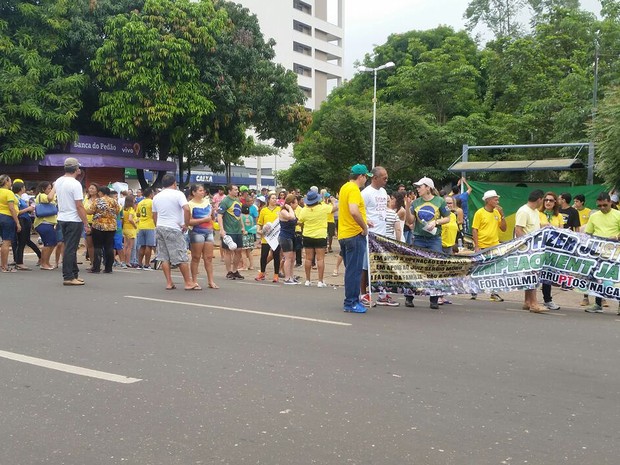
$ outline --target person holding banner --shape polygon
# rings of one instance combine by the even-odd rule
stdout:
[[[560,204],[558,196],[552,192],[547,192],[544,196],[544,200],[539,212],[541,227],[549,225],[558,228],[564,228],[564,218],[560,211]],[[552,287],[551,284],[543,283],[542,286],[542,290],[544,301],[544,306],[550,310],[559,310],[560,306],[553,302],[551,292]]]
[[[259,215],[257,223],[257,233],[262,236],[261,243],[260,268],[259,274],[255,278],[256,281],[264,281],[267,264],[271,253],[274,263],[274,273],[273,282],[279,282],[280,260],[280,246],[278,245],[273,251],[270,245],[265,238],[269,228],[268,226],[278,218],[281,207],[277,203],[277,197],[275,192],[270,192],[267,201],[267,205],[261,209]]]
[[[612,200],[608,192],[601,192],[596,199],[598,211],[593,212],[590,216],[585,228],[585,233],[591,235],[609,239],[616,241],[620,240],[620,211],[612,208]],[[603,301],[601,297],[596,297],[594,304],[584,310],[589,313],[603,313],[602,304]],[[620,314],[620,306],[617,314]]]
[[[431,178],[424,177],[415,183],[418,193],[418,198],[412,203],[407,205],[406,212],[408,222],[414,222],[413,233],[415,247],[427,249],[437,252],[442,253],[441,230],[441,226],[450,222],[450,212],[444,199],[439,195]],[[439,309],[438,301],[440,296],[430,296],[430,309]],[[414,307],[413,301],[414,295],[407,295],[405,303],[406,307]]]
[[[368,227],[373,225],[367,223],[365,206],[360,189],[364,187],[368,178],[372,176],[365,165],[357,164],[351,168],[348,182],[341,187],[339,194],[339,217],[338,238],[345,267],[344,286],[345,290],[344,307],[344,312],[366,313],[366,307],[360,303],[359,298],[360,283],[364,258],[367,248],[367,241]]]
[[[499,237],[499,231],[505,232],[507,228],[506,222],[503,210],[499,203],[499,196],[495,190],[489,190],[484,193],[482,199],[485,204],[474,215],[472,225],[472,237],[474,244],[474,250],[476,253],[488,248],[496,246],[500,244]],[[490,296],[491,300],[498,302],[505,300],[496,292],[492,292]],[[476,294],[472,292],[471,297],[472,301],[476,299]]]
[[[543,204],[543,200],[544,194],[542,190],[533,190],[528,197],[528,202],[517,210],[515,222],[515,235],[517,238],[528,234],[541,228],[540,219],[540,214],[539,210]],[[547,308],[538,304],[536,294],[536,289],[529,289],[524,291],[524,300],[523,309],[535,313],[543,313],[548,311]]]

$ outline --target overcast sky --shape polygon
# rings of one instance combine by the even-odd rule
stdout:
[[[384,44],[390,34],[406,32],[412,30],[422,30],[436,28],[439,24],[452,26],[457,30],[464,28],[465,23],[463,16],[469,2],[468,0],[345,0],[345,76],[348,80],[356,73],[353,65],[356,60],[361,61],[366,53],[372,53],[374,45]],[[598,14],[600,10],[600,2],[596,0],[580,0],[583,7]]]

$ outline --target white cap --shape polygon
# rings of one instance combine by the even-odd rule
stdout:
[[[436,188],[432,179],[428,177],[423,177],[417,182],[413,184],[416,186],[425,185],[431,188]]]
[[[316,186],[311,186],[310,191],[312,191],[318,193],[319,191],[318,187]]]
[[[500,197],[495,190],[488,190],[490,191],[486,191],[483,195],[482,200],[485,201],[490,198],[497,197],[499,198]]]
[[[610,196],[610,200],[613,202],[618,203],[619,201],[619,196],[617,194],[613,194]]]

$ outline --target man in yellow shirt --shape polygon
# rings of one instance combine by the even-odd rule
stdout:
[[[495,190],[489,190],[484,193],[482,198],[484,202],[484,206],[475,213],[472,224],[472,235],[475,252],[479,252],[484,249],[499,245],[499,231],[505,232],[507,227],[505,218],[502,207],[499,204],[499,196]],[[490,297],[492,301],[502,302],[503,298],[496,292],[492,292]],[[472,300],[476,299],[476,294],[472,294]]]
[[[365,206],[360,189],[364,187],[368,178],[372,176],[365,165],[357,164],[352,167],[349,177],[349,181],[342,186],[339,193],[339,217],[338,238],[345,266],[345,274],[344,281],[345,289],[344,312],[365,313],[366,309],[359,301],[359,293],[363,263],[367,244],[368,227],[373,225],[367,224]]]
[[[620,240],[620,211],[612,208],[612,201],[610,195],[606,192],[601,192],[596,199],[598,211],[593,212],[590,216],[588,222],[585,227],[585,232],[588,234],[616,241]],[[602,305],[602,298],[596,296],[594,304],[584,310],[589,313],[599,313],[603,312]],[[618,313],[620,316],[620,306]]]
[[[582,227],[587,224],[591,213],[591,209],[585,207],[585,196],[582,194],[578,194],[574,196],[574,208],[578,211],[580,223]]]

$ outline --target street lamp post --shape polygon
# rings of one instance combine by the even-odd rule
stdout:
[[[377,72],[384,69],[390,68],[395,66],[395,63],[389,62],[375,68],[361,67],[360,66],[359,71],[364,72],[372,72],[374,76],[373,106],[373,116],[372,139],[372,161],[371,168],[375,167],[376,143],[376,125],[377,89]]]

